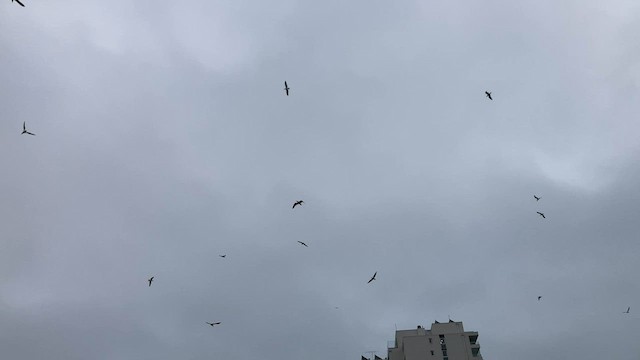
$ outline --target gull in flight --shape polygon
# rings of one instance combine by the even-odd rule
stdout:
[[[491,93],[492,92],[485,91],[486,96],[491,100],[492,100]]]
[[[284,90],[285,90],[287,96],[289,96],[289,92],[290,88],[288,86],[286,81],[284,82],[285,86]]]
[[[206,322],[206,324],[207,324],[213,327],[213,326],[218,325],[222,324],[220,323],[222,322],[216,322],[212,323]]]
[[[17,3],[23,7],[25,7],[25,5],[18,0],[15,0]],[[13,2],[14,0],[11,1]]]
[[[538,299],[539,302],[541,300],[542,296],[538,296],[537,300]]]
[[[539,214],[541,217],[546,219],[545,215],[543,213],[539,212],[536,213]]]
[[[148,279],[149,284],[149,288],[150,287],[154,279],[153,275],[152,277]]]
[[[219,255],[219,257],[224,258],[226,258],[226,254],[222,255]]]
[[[27,134],[35,136],[35,134],[30,132],[26,130],[26,122],[23,122],[23,130],[21,134]]]
[[[302,200],[298,200],[300,201],[296,201],[293,205],[292,209],[296,207],[297,205],[301,205],[300,206],[304,203]]]
[[[369,283],[373,281],[374,280],[376,280],[377,270],[368,282]]]
[[[305,243],[301,241],[297,241],[297,242],[306,247],[307,247],[309,246]]]
[[[536,196],[536,195],[532,196],[537,200],[535,201],[539,201],[540,199],[541,198]]]
[[[627,313],[627,315],[630,311],[630,307],[628,307],[628,309],[624,312],[622,313]]]

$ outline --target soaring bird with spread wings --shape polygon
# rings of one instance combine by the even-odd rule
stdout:
[[[532,196],[537,200],[535,201],[539,201],[540,199],[541,198],[536,196],[536,195]]]
[[[306,247],[307,247],[309,246],[305,243],[301,241],[297,241],[297,242]]]
[[[297,201],[293,204],[292,209],[293,209],[298,205],[299,205],[301,206],[304,202],[302,200],[298,200],[300,201]]]
[[[154,279],[153,275],[152,277],[148,279],[149,287],[150,287]]]
[[[15,0],[17,3],[23,7],[25,7],[25,5],[18,0]],[[13,2],[14,0],[11,1]]]
[[[369,283],[375,280],[376,280],[377,271],[376,271],[369,281],[366,283]]]
[[[487,97],[491,100],[492,100],[491,93],[492,92],[485,91],[485,93],[486,97]]]
[[[289,96],[289,92],[290,88],[288,86],[286,81],[284,82],[285,86],[284,90],[285,90],[287,96]]]
[[[546,219],[545,215],[543,213],[539,212],[536,213],[539,214],[541,217]]]
[[[213,326],[218,325],[222,324],[220,323],[222,322],[215,322],[211,323],[207,322],[205,323],[207,324],[213,327]]]
[[[27,121],[23,122],[23,130],[21,134],[26,134],[35,136],[35,134],[30,132],[26,130],[26,122]]]

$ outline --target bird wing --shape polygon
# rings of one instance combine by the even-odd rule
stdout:
[[[23,122],[23,130],[26,131],[26,122],[27,121]]]
[[[35,134],[27,131],[24,133],[35,136]]]
[[[23,7],[25,7],[25,5],[18,0],[15,1]]]

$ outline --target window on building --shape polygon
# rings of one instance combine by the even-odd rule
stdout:
[[[430,351],[430,352],[433,357],[435,355],[433,350]]]
[[[447,351],[445,350],[443,350],[443,355],[444,357],[448,356],[447,353]]]
[[[469,335],[469,340],[472,345],[476,344],[478,337],[477,335],[471,335],[470,337]]]
[[[481,349],[477,348],[472,348],[472,355],[473,357],[477,357],[479,353],[479,350]]]

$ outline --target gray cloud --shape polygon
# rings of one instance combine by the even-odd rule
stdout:
[[[634,36],[639,7],[630,3],[567,2],[400,3],[288,2],[269,4],[252,1],[204,3],[143,2],[101,5],[69,1],[53,4],[30,3],[23,9],[8,2],[0,13],[2,141],[0,288],[0,342],[7,357],[19,359],[160,359],[216,357],[230,358],[357,358],[363,351],[383,349],[395,330],[450,317],[479,332],[484,357],[497,359],[636,358],[640,288],[636,280],[640,247],[637,242],[638,167],[637,114],[638,54]],[[593,347],[593,339],[616,339],[611,347]],[[37,136],[19,136],[23,120]],[[291,97],[283,96],[284,79],[292,86]],[[292,211],[291,204],[301,198],[306,204]],[[494,91],[494,102],[483,97],[484,90]],[[213,329],[204,322],[216,320],[224,324]],[[145,280],[152,275],[156,280],[150,289]],[[377,281],[365,283],[378,270]]]

